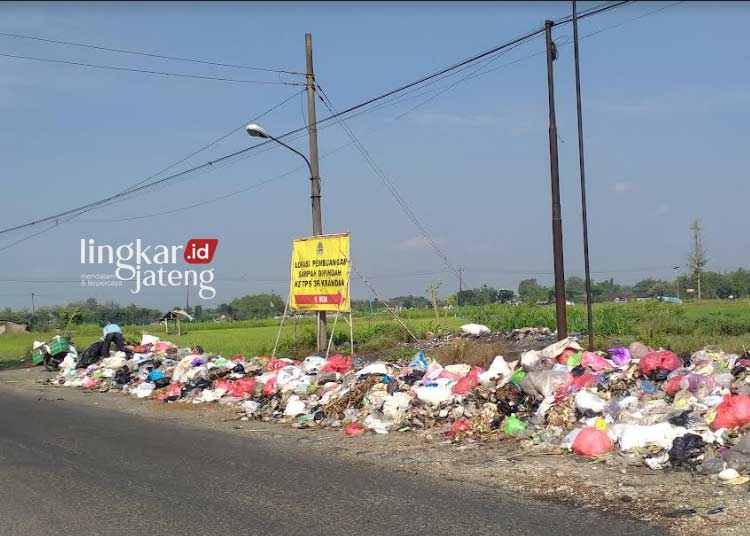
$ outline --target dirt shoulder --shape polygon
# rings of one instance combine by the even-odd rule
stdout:
[[[43,401],[96,405],[183,427],[207,429],[244,435],[261,435],[269,441],[297,442],[302,448],[329,453],[350,462],[375,464],[385,470],[426,475],[515,491],[524,495],[613,512],[663,526],[675,534],[745,535],[750,515],[747,504],[749,485],[729,486],[713,478],[681,471],[653,471],[643,466],[629,466],[621,459],[615,457],[602,461],[592,461],[577,456],[543,451],[512,439],[488,443],[465,441],[457,445],[447,441],[439,429],[422,432],[392,433],[381,436],[371,435],[347,438],[341,430],[297,429],[288,424],[240,420],[237,410],[214,404],[164,403],[140,400],[117,393],[100,393],[43,384],[39,381],[53,376],[39,369],[14,369],[0,372],[0,388]],[[696,509],[696,514],[672,519],[666,514],[685,508]],[[706,512],[722,507],[723,511],[712,515]]]

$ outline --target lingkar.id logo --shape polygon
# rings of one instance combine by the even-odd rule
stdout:
[[[177,265],[180,251],[183,260],[189,264],[211,264],[218,244],[218,239],[190,239],[185,246],[160,244],[144,246],[141,239],[125,244],[114,246],[107,244],[96,244],[94,239],[80,239],[80,259],[82,265],[115,265],[114,278],[120,285],[110,284],[106,286],[121,286],[122,282],[134,282],[135,288],[130,291],[136,295],[144,287],[166,286],[170,287],[191,286],[199,287],[199,295],[201,299],[210,300],[216,296],[216,289],[210,285],[214,280],[214,269],[195,270],[191,269],[180,270],[167,268]],[[111,274],[98,274],[93,278],[82,275],[82,286],[86,286],[89,279],[111,279]]]

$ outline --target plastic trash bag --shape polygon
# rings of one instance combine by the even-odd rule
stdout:
[[[717,408],[716,416],[711,425],[712,430],[735,428],[750,423],[750,396],[744,395],[726,395],[721,403]]]
[[[592,352],[583,352],[580,363],[582,366],[587,368],[595,372],[599,372],[604,370],[608,370],[613,368],[611,363],[604,358]]]
[[[423,351],[421,350],[416,353],[408,365],[412,369],[426,370],[430,364],[427,359]]]
[[[345,374],[350,371],[353,367],[352,359],[346,359],[343,355],[338,354],[331,356],[327,359],[325,364],[320,371],[321,373],[334,372]]]
[[[510,382],[513,375],[513,367],[516,363],[509,365],[505,360],[503,356],[497,355],[493,360],[488,370],[480,374],[478,378],[480,384],[484,385],[496,380],[501,376],[503,377],[497,386],[500,387]]]
[[[278,370],[276,378],[276,384],[278,388],[283,389],[286,385],[296,380],[298,380],[304,375],[303,368],[293,365],[284,367]]]
[[[252,417],[258,410],[260,406],[258,402],[251,400],[246,400],[241,404],[241,408],[245,413],[248,417]]]
[[[295,417],[298,415],[306,413],[306,407],[304,402],[296,395],[291,395],[287,401],[287,404],[283,414],[286,416]]]
[[[606,432],[593,427],[589,427],[581,430],[576,437],[572,444],[572,449],[576,454],[584,456],[598,456],[608,451],[612,448],[612,442]]]
[[[370,413],[366,418],[364,422],[365,427],[373,432],[373,433],[382,435],[388,433],[387,424],[382,421],[374,415]]]
[[[355,422],[347,426],[344,431],[347,436],[351,437],[360,435],[364,433],[364,429],[359,423]]]
[[[411,403],[411,396],[405,392],[396,392],[386,398],[383,405],[382,409],[385,419],[386,419],[399,425],[405,418],[407,409]]]
[[[650,425],[639,425],[629,424],[622,426],[619,441],[621,450],[626,451],[653,445],[666,449],[670,448],[675,438],[687,434],[688,430],[682,427],[676,427],[667,422]]]
[[[527,373],[520,382],[519,385],[526,394],[540,398],[545,398],[551,395],[561,387],[566,385],[571,381],[572,377],[570,373],[562,371],[544,370],[534,370]]]
[[[454,437],[458,434],[466,433],[471,431],[472,429],[471,423],[465,418],[462,417],[453,424],[449,432],[448,436]]]
[[[669,461],[673,467],[677,467],[684,466],[689,468],[693,468],[697,465],[699,456],[702,456],[706,445],[702,437],[696,434],[688,433],[683,436],[675,438],[669,452]]]
[[[437,406],[451,399],[453,395],[450,385],[442,384],[442,385],[415,387],[414,392],[417,398],[424,403],[433,406]]]
[[[640,359],[652,351],[649,347],[640,342],[636,341],[629,345],[628,349],[633,359]]]
[[[582,413],[590,412],[597,413],[602,413],[607,405],[607,402],[589,390],[580,390],[575,396],[575,407]]]
[[[315,374],[319,373],[321,368],[325,365],[326,361],[325,358],[318,356],[309,356],[304,359],[303,364],[303,369],[306,374]]]
[[[673,352],[665,350],[648,353],[640,359],[639,365],[639,370],[643,376],[653,379],[660,380],[667,378],[654,377],[658,370],[664,370],[668,373],[681,367],[683,363],[678,356]]]
[[[516,436],[520,434],[526,430],[527,424],[519,419],[515,416],[511,416],[504,420],[501,430],[506,434],[512,436]]]
[[[263,384],[262,394],[266,396],[272,396],[276,392],[277,388],[276,384],[277,380],[277,376],[273,375],[265,381],[264,386]]]
[[[146,398],[150,396],[155,388],[155,384],[148,382],[141,382],[133,392],[134,396],[138,398]]]
[[[463,324],[460,328],[463,333],[475,336],[479,336],[489,334],[492,332],[486,325],[476,324],[471,323],[469,324]]]
[[[473,367],[468,374],[459,380],[452,386],[452,394],[465,394],[477,387],[479,380],[478,381],[479,375],[484,371],[479,367]]]
[[[389,373],[388,369],[386,364],[382,362],[375,362],[368,365],[361,369],[357,372],[357,376],[372,374],[373,375],[388,375]]]
[[[606,351],[615,365],[620,366],[630,361],[632,357],[629,349],[625,347],[616,347],[614,348],[610,348]]]
[[[252,396],[258,380],[254,377],[243,377],[235,381],[231,390],[226,393],[230,395],[239,398],[244,398]]]

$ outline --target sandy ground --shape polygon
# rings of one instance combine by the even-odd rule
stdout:
[[[527,450],[517,440],[509,439],[488,443],[465,441],[459,444],[450,443],[440,429],[423,432],[392,433],[381,436],[370,435],[348,438],[342,430],[298,429],[288,424],[240,420],[236,410],[213,404],[164,403],[140,400],[117,393],[89,392],[39,383],[52,375],[37,368],[0,371],[0,388],[36,398],[41,402],[49,400],[91,404],[189,428],[212,429],[243,435],[261,436],[271,442],[296,442],[302,449],[313,449],[350,462],[374,464],[386,471],[428,475],[512,491],[528,496],[617,513],[664,527],[674,534],[742,535],[748,533],[750,484],[731,486],[720,482],[715,478],[682,471],[654,471],[642,466],[629,466],[618,457],[595,461],[573,455]],[[695,509],[696,513],[685,517],[671,518],[667,514],[685,508]],[[711,514],[706,512],[723,507],[722,512]]]

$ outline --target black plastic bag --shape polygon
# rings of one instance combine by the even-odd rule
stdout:
[[[103,341],[97,341],[88,347],[81,355],[76,365],[76,368],[86,368],[91,365],[97,362],[101,359],[101,354],[104,343]]]
[[[658,369],[653,370],[649,377],[650,380],[655,381],[666,381],[670,371],[666,369],[660,368],[656,368]]]
[[[673,467],[685,466],[692,469],[697,463],[697,459],[704,451],[706,445],[701,436],[689,433],[683,436],[675,438],[671,447],[668,453],[670,462]]]

